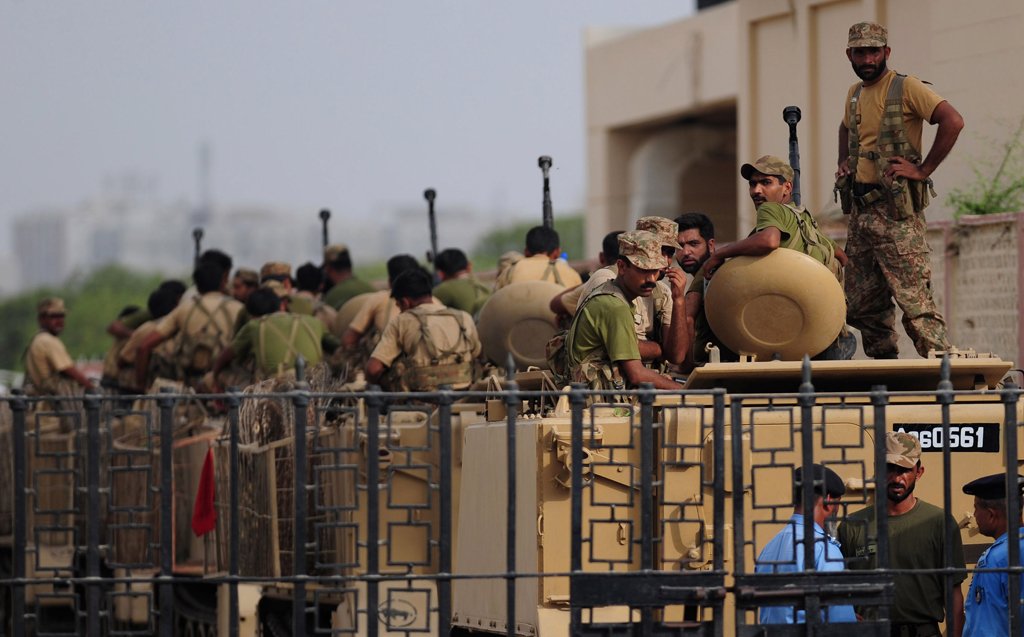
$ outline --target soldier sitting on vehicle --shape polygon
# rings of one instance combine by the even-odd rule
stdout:
[[[563,287],[570,288],[582,284],[580,276],[566,261],[560,258],[561,251],[559,234],[553,229],[542,225],[530,229],[526,235],[525,256],[501,272],[494,284],[495,291],[514,282],[540,280],[551,281]]]
[[[352,260],[347,246],[340,244],[328,245],[324,250],[324,275],[327,289],[324,295],[324,301],[336,310],[341,308],[344,303],[354,297],[364,293],[374,292],[374,288],[354,275],[352,271]]]
[[[456,389],[468,387],[475,377],[475,360],[481,350],[481,344],[472,317],[464,311],[446,307],[431,296],[431,275],[419,268],[402,273],[392,284],[392,294],[402,312],[387,325],[366,366],[366,377],[371,382],[380,382],[384,388],[394,391],[433,391],[444,384]]]
[[[475,317],[491,295],[491,290],[472,274],[472,265],[462,250],[450,248],[441,251],[433,260],[441,283],[433,289],[434,296],[447,306],[464,311]]]
[[[28,395],[59,395],[69,393],[70,386],[66,381],[73,381],[85,389],[93,389],[94,385],[74,364],[59,336],[64,329],[66,312],[64,301],[56,296],[42,300],[37,307],[37,318],[40,329],[32,339],[25,352],[26,382],[25,388]]]
[[[679,389],[681,385],[643,366],[634,325],[632,299],[651,296],[661,274],[668,266],[668,259],[662,251],[662,238],[650,232],[634,231],[621,234],[618,239],[619,246],[618,273],[614,279],[599,286],[582,300],[565,337],[564,349],[567,373],[573,382],[582,382],[595,389],[619,389],[649,382],[662,389]]]
[[[172,340],[165,341],[151,352],[147,378],[142,385],[136,385],[135,364],[139,347],[146,337],[154,331],[159,321],[168,314],[179,304],[184,288],[162,286],[149,295],[146,312],[152,318],[135,329],[118,353],[117,359],[118,369],[116,380],[119,390],[130,393],[143,393],[156,377],[173,378],[174,371],[173,358],[175,349]]]
[[[320,292],[323,281],[322,270],[311,262],[307,262],[296,269],[295,286],[289,304],[289,310],[297,313],[313,315],[323,323],[327,330],[333,325],[337,313],[335,309],[322,300]]]

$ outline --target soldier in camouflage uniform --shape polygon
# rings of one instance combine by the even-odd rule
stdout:
[[[900,75],[885,66],[890,53],[884,26],[865,22],[853,25],[849,32],[847,55],[860,81],[849,88],[844,119],[839,128],[839,153],[836,190],[842,195],[844,212],[851,214],[847,247],[849,262],[845,274],[845,289],[848,301],[848,323],[861,330],[865,353],[874,358],[896,358],[898,354],[893,297],[904,313],[903,323],[919,354],[925,357],[929,350],[949,350],[945,323],[933,299],[924,210],[933,192],[930,177],[952,148],[964,123],[962,117],[951,105],[916,78]],[[928,155],[921,159],[922,131],[924,121],[937,126],[936,136]]]
[[[85,389],[94,389],[93,383],[75,366],[59,336],[64,329],[66,312],[64,301],[56,296],[42,300],[37,307],[37,317],[40,330],[32,339],[24,355],[26,371],[26,392],[30,395],[56,395],[68,393],[68,381],[73,381]]]
[[[474,322],[469,314],[460,310],[446,307],[431,295],[432,277],[420,267],[401,273],[392,283],[392,294],[402,312],[389,322],[383,332],[366,365],[366,377],[371,382],[379,382],[387,389],[394,391],[433,391],[444,384],[456,389],[468,387],[475,377],[475,360],[482,348]]]
[[[620,389],[648,382],[661,389],[677,389],[681,386],[672,380],[645,367],[642,363],[635,330],[632,300],[638,297],[648,297],[654,292],[660,274],[669,266],[669,260],[662,251],[664,240],[653,232],[633,231],[619,235],[618,275],[595,289],[581,301],[568,331],[565,342],[566,360],[569,375],[573,382],[582,382],[595,389]]]

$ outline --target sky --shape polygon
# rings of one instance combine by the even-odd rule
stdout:
[[[9,243],[11,219],[42,206],[70,207],[99,193],[105,179],[131,173],[154,180],[159,199],[198,201],[198,148],[205,141],[211,148],[211,192],[214,205],[268,204],[315,220],[315,211],[325,206],[341,216],[366,217],[388,206],[423,205],[423,189],[436,188],[439,214],[446,204],[474,208],[496,215],[540,212],[541,186],[538,155],[554,157],[551,184],[556,213],[582,207],[585,189],[585,130],[583,92],[583,32],[587,26],[651,26],[691,15],[693,0],[309,0],[302,2],[218,0],[52,2],[32,0],[0,0],[0,247]]]

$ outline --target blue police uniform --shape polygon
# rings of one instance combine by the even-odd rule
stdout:
[[[963,637],[989,637],[1009,634],[1008,611],[1008,577],[1006,572],[975,572],[965,602],[966,620],[963,633]],[[1007,540],[1009,535],[1004,533],[982,554],[977,563],[977,569],[992,569],[1007,568],[1009,564]],[[1021,535],[1021,555],[1024,555],[1024,531]],[[1024,580],[1021,588],[1024,590]]]
[[[804,528],[804,515],[794,513],[786,525],[764,548],[758,558],[755,572],[760,574],[769,573],[794,573],[804,571],[804,551],[802,543]],[[816,570],[824,572],[840,572],[845,568],[839,542],[825,533],[821,526],[814,523],[814,553]],[[765,624],[794,623],[794,609],[790,606],[773,606],[760,608],[760,623]],[[829,622],[856,622],[856,617],[853,606],[849,605],[827,607],[823,612],[822,621]],[[795,623],[805,623],[805,611],[799,610],[796,615]]]

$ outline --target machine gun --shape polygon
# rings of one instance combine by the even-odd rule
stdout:
[[[320,209],[319,216],[322,226],[322,245],[325,249],[329,244],[328,223],[332,213],[327,209]]]
[[[801,112],[798,106],[786,106],[783,111],[783,118],[789,127],[789,162],[794,172],[792,199],[796,206],[801,206],[800,181],[799,144],[797,134],[797,124],[801,118]]]
[[[437,272],[437,267],[435,261],[438,251],[437,231],[435,209],[436,190],[429,188],[424,191],[424,197],[428,204],[428,217],[430,236],[430,250],[427,255],[427,260],[433,265],[435,276]]]
[[[547,228],[554,228],[553,216],[553,212],[550,189],[549,170],[553,164],[551,156],[539,156],[538,163],[543,175],[543,201],[542,205],[543,213],[543,226]]]
[[[201,244],[204,233],[203,228],[197,227],[192,230],[192,235],[194,243],[194,265],[198,265],[201,253]]]

